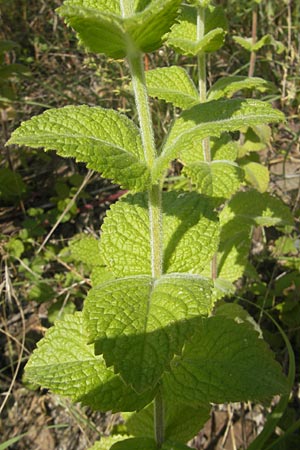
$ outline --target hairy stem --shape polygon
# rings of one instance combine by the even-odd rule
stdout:
[[[257,3],[254,3],[252,11],[252,45],[256,44],[257,38],[257,22],[258,14],[257,7],[258,9]],[[256,59],[256,52],[252,50],[250,57],[250,62],[249,66],[248,75],[249,77],[253,77],[255,69]]]
[[[142,54],[138,53],[128,57],[129,64],[132,78],[132,82],[139,122],[143,146],[145,159],[150,168],[152,167],[156,155],[156,151],[154,141],[154,136],[152,124],[152,120],[149,105],[147,92],[146,88]]]
[[[125,17],[132,15],[134,12],[134,1],[132,0],[120,0],[120,7],[122,16]]]
[[[146,88],[142,54],[127,55],[131,72],[132,82],[137,110],[145,158],[148,165],[151,169],[157,155],[154,140],[154,136],[151,116],[147,92]],[[148,190],[148,202],[150,225],[151,266],[152,274],[152,278],[159,278],[162,274],[163,247],[162,240],[162,203],[161,188],[157,183]],[[163,400],[160,392],[154,400],[154,415],[155,437],[158,447],[162,446],[164,439],[164,415]]]
[[[198,54],[197,58],[198,72],[198,77],[199,99],[201,103],[206,102],[207,98],[207,85],[206,56],[204,52]],[[203,38],[205,34],[205,8],[199,7],[197,9],[197,41]],[[204,161],[208,162],[212,161],[211,160],[210,138],[206,137],[202,142]],[[211,262],[211,275],[212,279],[217,279],[217,254],[215,254]]]
[[[162,445],[164,441],[164,425],[163,427],[164,421],[164,403],[162,395],[160,390],[159,390],[156,396],[154,404],[154,415],[155,435],[155,439],[158,447],[159,449]]]
[[[204,52],[200,52],[197,57],[198,77],[199,99],[201,103],[206,102],[207,98],[207,91],[206,84],[207,80],[206,73],[206,56]],[[203,38],[205,34],[205,9],[201,7],[197,7],[197,41]],[[204,160],[208,162],[212,161],[211,160],[210,143],[209,137],[202,140],[202,144],[203,148]]]

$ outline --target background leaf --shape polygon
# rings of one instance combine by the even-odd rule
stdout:
[[[223,77],[216,81],[213,85],[208,92],[208,100],[217,100],[225,97],[230,98],[236,93],[243,90],[257,90],[260,92],[264,92],[268,90],[274,89],[273,84],[261,78],[256,77],[236,76],[230,76],[228,77]]]
[[[293,226],[293,218],[289,208],[278,199],[271,196],[267,193],[262,194],[254,190],[247,192],[240,192],[236,194],[223,210],[220,215],[221,228],[221,232],[218,262],[218,272],[220,277],[232,282],[241,277],[247,264],[251,240],[252,230],[253,226],[265,226],[288,225]]]
[[[222,199],[231,197],[240,187],[244,179],[244,172],[237,164],[225,161],[214,161],[210,163],[204,162],[198,162],[184,167],[184,172],[191,180],[195,186],[198,192],[213,197]]]
[[[259,163],[254,162],[250,161],[242,165],[245,172],[245,180],[253,187],[262,193],[267,191],[269,184],[270,177],[269,173],[268,168]]]
[[[199,95],[193,82],[185,70],[178,66],[172,66],[170,67],[158,68],[146,72],[146,79],[148,94],[151,96],[167,101],[180,108],[185,109],[190,107],[199,101]]]
[[[205,11],[205,34],[203,38],[199,40],[197,37],[197,23],[196,8],[184,4],[181,9],[181,13],[178,22],[172,28],[171,32],[169,33],[167,43],[174,48],[180,53],[185,55],[194,56],[202,52],[211,52],[215,51],[223,45],[227,23],[222,7],[211,7]]]
[[[160,156],[156,161],[153,171],[153,177],[156,178],[167,168],[171,160],[180,157],[184,158],[185,153],[194,154],[194,161],[201,160],[198,156],[201,150],[201,143],[204,138],[210,136],[220,136],[223,132],[236,131],[246,126],[250,126],[265,123],[278,122],[285,119],[283,115],[280,111],[274,109],[267,103],[255,100],[228,99],[230,100],[220,100],[208,102],[194,106],[188,110],[182,112],[178,119],[175,120],[164,145]]]

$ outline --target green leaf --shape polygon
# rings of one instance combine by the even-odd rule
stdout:
[[[20,174],[11,170],[7,168],[0,168],[0,199],[5,202],[15,201],[23,196],[26,191],[26,186],[22,179]]]
[[[223,45],[224,41],[225,33],[222,28],[216,28],[205,35],[201,40],[193,41],[182,38],[177,38],[170,36],[168,42],[170,46],[175,47],[176,51],[184,55],[191,56],[195,56],[201,53],[208,53],[214,51]]]
[[[101,11],[97,9],[80,6],[77,4],[73,5],[68,2],[57,9],[57,12],[66,19],[66,23],[76,31],[81,42],[89,51],[97,53],[103,53],[113,58],[122,58],[126,56],[126,33],[122,18],[108,11]]]
[[[155,441],[151,438],[146,438],[140,437],[142,438],[130,438],[122,441],[115,444],[111,447],[111,450],[157,450],[157,447]]]
[[[248,312],[243,307],[236,303],[227,303],[219,303],[215,309],[213,313],[217,316],[224,316],[232,319],[238,324],[243,323],[248,326],[251,330],[255,330],[258,334],[261,339],[263,338],[262,332],[259,326]]]
[[[172,67],[159,68],[152,70],[146,72],[146,79],[148,94],[151,96],[170,102],[175,106],[184,109],[188,108],[199,102],[199,95],[193,82],[185,70],[181,67],[175,66],[170,66]]]
[[[25,250],[25,247],[22,241],[22,240],[15,238],[10,238],[8,242],[4,246],[5,250],[7,251],[9,256],[12,257],[16,258],[20,258]]]
[[[125,440],[117,443],[112,446],[110,450],[157,450],[158,448],[155,441],[150,438],[145,438],[139,437],[141,438],[134,438]],[[170,441],[165,441],[161,447],[161,450],[190,450],[190,448],[182,444]]]
[[[114,58],[122,58],[134,50],[138,51],[149,52],[153,51],[161,46],[164,34],[168,32],[176,17],[180,0],[154,0],[143,10],[136,13],[131,16],[124,18],[114,13],[116,12],[120,14],[120,10],[116,11],[117,7],[111,8],[109,12],[103,6],[103,1],[99,6],[93,1],[84,1],[74,4],[73,0],[58,8],[58,13],[67,19],[67,23],[75,29],[82,43],[91,51],[98,53],[103,53]],[[85,6],[78,6],[83,3]]]
[[[153,179],[157,178],[168,167],[170,160],[180,157],[184,158],[185,152],[197,154],[199,145],[205,137],[212,136],[220,136],[223,132],[236,131],[246,126],[250,126],[265,123],[278,122],[284,120],[283,114],[279,111],[274,109],[269,104],[256,100],[231,99],[227,100],[220,100],[208,102],[194,106],[188,110],[182,112],[179,118],[175,120],[163,148],[161,155],[157,159],[153,171]]]
[[[100,265],[104,265],[99,248],[99,240],[92,236],[81,234],[83,235],[78,235],[73,239],[69,243],[69,247],[71,251],[72,256],[76,261],[81,262],[91,267]]]
[[[271,45],[275,48],[277,53],[280,54],[284,51],[286,50],[285,46],[280,42],[274,39],[272,35],[268,34],[266,34],[260,39],[254,43],[253,42],[252,38],[243,38],[239,36],[233,36],[234,41],[240,45],[245,49],[250,52],[253,51],[253,52],[257,52],[262,48],[267,45]]]
[[[83,327],[83,322],[81,312],[74,315],[67,315],[48,330],[44,338],[38,343],[37,348],[30,357],[25,369],[25,377],[29,381],[50,389],[55,393],[66,396],[98,410],[131,411],[142,408],[153,399],[155,393],[149,392],[144,395],[138,395],[131,389],[123,383],[119,376],[114,374],[112,370],[106,367],[102,357],[94,355],[94,345],[87,345],[88,337]]]
[[[259,338],[257,333],[244,323],[239,324],[224,316],[215,316],[202,321],[195,333],[185,345],[182,355],[175,358],[171,365],[171,371],[165,374],[163,384],[166,397],[170,396],[192,404],[207,402],[219,403],[241,401],[262,401],[276,394],[287,393],[287,382],[278,363],[274,360],[274,356],[263,340]]]
[[[94,444],[89,450],[110,450],[112,447],[112,445],[123,440],[128,439],[128,436],[126,435],[112,435],[112,436],[102,437],[100,441],[96,441]]]
[[[196,408],[192,406],[175,402],[170,402],[168,398],[164,403],[165,417],[165,438],[168,440],[172,440],[182,442],[186,442],[194,437],[204,425],[209,418],[209,415],[211,407],[209,404],[200,406]],[[143,410],[133,414],[126,422],[126,427],[130,434],[139,437],[153,437],[154,417],[154,407],[152,403]]]
[[[216,81],[213,85],[208,92],[208,100],[217,100],[224,97],[230,98],[236,93],[242,90],[257,90],[260,92],[264,92],[273,89],[273,84],[261,78],[256,77],[238,76],[230,76],[228,77],[223,77]]]
[[[269,172],[268,168],[259,163],[253,162],[248,162],[242,165],[245,172],[245,180],[257,190],[262,193],[267,191],[269,184],[270,177],[269,176]]]
[[[29,68],[21,64],[15,63],[13,63],[8,65],[0,66],[0,80],[2,81],[6,79],[8,79],[15,75],[25,74],[29,74],[30,72]]]
[[[211,157],[213,161],[234,161],[237,159],[239,146],[237,142],[232,140],[231,136],[227,133],[223,133],[220,137],[214,137],[210,138],[210,145]],[[197,153],[192,147],[191,151],[184,151],[184,155],[181,155],[180,159],[183,165],[188,165],[196,163],[200,161],[205,161],[203,144],[202,141],[197,149]]]
[[[12,445],[16,443],[20,440],[27,435],[27,433],[23,433],[8,440],[0,444],[0,450],[4,450],[12,446]]]
[[[65,0],[64,2],[64,6],[78,6],[80,7],[93,9],[97,10],[101,12],[107,12],[112,13],[117,15],[121,15],[120,0]]]
[[[163,224],[164,258],[163,264],[165,273],[179,272],[200,273],[210,262],[218,246],[218,237],[219,229],[216,215],[213,210],[214,206],[210,200],[196,193],[170,192],[165,192],[162,197],[163,205]],[[111,207],[103,224],[100,248],[104,260],[109,270],[117,277],[130,275],[151,274],[150,229],[147,196],[138,194],[133,196],[129,195]]]
[[[17,47],[19,47],[19,44],[13,41],[9,40],[2,40],[1,38],[0,43],[0,54],[4,54],[3,53],[11,50]]]
[[[238,192],[225,207],[220,215],[221,228],[221,232],[218,261],[218,276],[232,282],[242,276],[247,264],[251,241],[252,230],[253,226],[279,226],[288,225],[293,226],[293,217],[288,207],[278,199],[270,196],[267,192],[262,194],[256,191]]]
[[[178,13],[178,8],[182,0],[152,0],[150,4],[141,12],[127,19],[124,19],[124,25],[128,34],[138,49],[144,52],[151,52],[158,49],[162,44],[165,34],[168,32],[175,21]]]
[[[191,180],[195,184],[197,191],[203,194],[217,198],[223,199],[230,198],[240,187],[244,179],[244,174],[242,169],[235,163],[227,161],[214,161],[210,163],[206,162],[199,162],[188,165],[184,168],[184,172]]]
[[[175,353],[179,353],[186,338],[190,333],[193,327],[193,319],[206,315],[211,311],[213,304],[210,282],[202,277],[184,274],[174,274],[165,276],[155,281],[149,276],[129,277],[108,282],[90,291],[85,301],[83,313],[90,340],[95,342],[96,353],[102,353],[108,366],[114,365],[114,370],[121,375],[123,380],[138,392],[153,389]]]
[[[115,278],[111,272],[107,270],[106,266],[94,266],[90,275],[91,281],[92,286],[94,287],[106,282],[109,281],[113,280]]]
[[[258,152],[262,150],[266,149],[271,140],[271,130],[270,126],[265,124],[261,125],[258,125],[248,128],[244,135],[244,143],[238,146],[238,157],[241,158],[247,154],[251,152]]]
[[[206,11],[205,26],[205,34],[202,39],[198,39],[197,34],[197,20],[196,9],[186,5],[181,8],[181,14],[178,22],[172,28],[171,32],[169,33],[167,43],[174,48],[180,53],[191,56],[194,56],[202,52],[211,52],[215,51],[223,45],[227,23],[224,17],[224,14],[221,7],[212,7]]]
[[[98,107],[84,106],[69,106],[59,109],[48,110],[39,116],[34,117],[20,126],[13,134],[8,144],[28,145],[35,148],[43,147],[47,150],[55,149],[60,156],[67,157],[73,157],[79,162],[85,162],[89,168],[102,172],[105,177],[111,178],[126,188],[140,190],[144,190],[149,183],[149,171],[144,160],[140,134],[136,126],[125,116],[115,111]]]
[[[232,140],[231,136],[227,133],[223,133],[220,138],[211,138],[210,141],[212,160],[219,160],[234,161],[237,159],[238,151],[238,146],[237,142]],[[187,160],[186,153],[185,154],[185,161]]]
[[[36,281],[35,283],[28,292],[28,300],[30,300],[35,301],[40,303],[47,302],[47,301],[55,299],[57,294],[55,292],[50,284],[44,281]]]

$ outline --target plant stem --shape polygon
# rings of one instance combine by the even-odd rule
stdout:
[[[164,441],[164,405],[163,398],[160,390],[159,390],[155,398],[154,405],[154,415],[155,435],[155,439],[159,449],[161,447]]]
[[[120,0],[120,6],[122,17],[126,17],[132,15],[134,12],[134,2],[131,0]]]
[[[151,115],[149,107],[148,97],[146,88],[143,63],[142,54],[130,56],[128,57],[132,78],[132,83],[134,92],[140,127],[145,159],[150,169],[152,168],[156,155],[156,151],[154,143],[154,136]],[[149,203],[150,235],[151,245],[151,266],[153,279],[161,276],[162,272],[162,217],[161,190],[159,185],[155,185],[148,191]]]
[[[206,78],[206,56],[204,52],[202,52],[197,55],[198,79],[199,97],[200,103],[204,103],[207,99]],[[197,9],[197,41],[203,38],[205,34],[205,8],[199,7]],[[204,139],[202,142],[204,159],[207,163],[211,161],[210,143],[209,137]]]
[[[197,55],[198,74],[198,78],[199,98],[201,104],[207,101],[207,89],[206,56],[204,52],[202,52]],[[203,38],[205,34],[205,8],[199,6],[197,9],[197,41]],[[211,162],[210,138],[208,137],[202,140],[202,142],[204,161]],[[211,276],[214,281],[217,277],[217,254],[215,254],[211,262]]]
[[[155,159],[157,155],[154,140],[153,128],[146,87],[142,55],[142,53],[136,54],[128,55],[128,59],[132,78],[132,82],[137,110],[144,152],[145,159],[150,169],[152,168]],[[148,192],[148,203],[150,227],[151,268],[153,278],[159,278],[162,274],[163,249],[162,222],[162,198],[160,185],[156,184],[151,187]],[[164,441],[164,416],[163,399],[160,391],[154,399],[154,417],[155,437],[157,445],[160,448]]]
[[[257,38],[257,23],[258,13],[257,9],[258,7],[257,3],[254,2],[254,3],[252,11],[252,45],[256,44]],[[256,52],[252,50],[250,57],[250,61],[248,75],[249,77],[253,77],[255,69],[256,59]]]
[[[153,163],[156,156],[156,151],[154,141],[154,136],[152,124],[152,120],[149,105],[147,92],[146,88],[142,54],[138,53],[133,55],[128,55],[128,60],[132,78],[132,82],[139,122],[143,146],[145,159],[150,168],[153,166]]]

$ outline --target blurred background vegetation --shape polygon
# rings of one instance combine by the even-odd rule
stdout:
[[[119,187],[69,160],[58,157],[55,153],[4,146],[12,131],[23,121],[49,108],[83,104],[111,107],[134,117],[134,112],[126,63],[88,54],[78,45],[74,35],[55,13],[55,8],[62,4],[62,0],[0,0],[0,106],[1,124],[0,147],[1,154],[0,171],[0,396],[0,448],[27,449],[86,449],[101,435],[121,430],[120,418],[116,415],[93,412],[43,391],[38,391],[22,382],[22,370],[37,341],[54,320],[81,307],[84,294],[90,286],[89,267],[78,256],[78,235],[91,235],[97,238],[106,209],[124,193]],[[300,124],[300,2],[288,0],[220,0],[215,2],[223,7],[229,20],[229,31],[224,48],[208,57],[208,80],[210,85],[219,78],[230,74],[259,76],[273,83],[272,92],[258,94],[285,113],[287,121],[274,129],[271,143],[259,142],[260,152],[254,154],[271,172],[269,191],[281,197],[293,212],[296,226],[294,230],[256,229],[251,256],[256,273],[247,273],[238,286],[238,295],[248,299],[266,309],[284,329],[293,346],[298,369],[294,390],[277,434],[284,434],[300,417],[299,370],[300,334],[300,251],[299,226],[300,204],[300,155],[299,146]],[[244,404],[215,407],[210,423],[193,442],[197,449],[230,449],[244,448],[264,425],[266,406]],[[175,64],[180,64],[196,76],[196,66],[192,59],[177,56],[169,49],[163,48],[154,55],[145,55],[146,68]],[[265,336],[285,369],[288,365],[287,351],[279,333],[270,322],[253,308],[252,312],[260,322]],[[157,141],[161,142],[174,113],[173,107],[152,99],[153,117]],[[300,437],[297,431],[288,435],[276,449],[300,449]],[[176,164],[172,170],[178,174]]]

